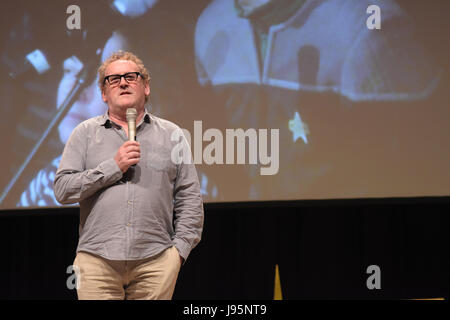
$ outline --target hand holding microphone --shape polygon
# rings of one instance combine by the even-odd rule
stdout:
[[[138,163],[140,159],[140,146],[136,139],[136,122],[137,112],[135,108],[128,108],[126,112],[126,116],[128,128],[128,140],[120,147],[115,156],[114,159],[122,172],[125,173],[129,167],[134,165]]]

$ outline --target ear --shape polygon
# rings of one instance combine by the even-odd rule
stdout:
[[[103,89],[101,90],[102,100],[106,103],[107,103],[107,99],[105,93],[105,89]]]
[[[148,83],[146,83],[145,86],[145,90],[144,92],[146,96],[149,96],[150,94],[150,87]]]

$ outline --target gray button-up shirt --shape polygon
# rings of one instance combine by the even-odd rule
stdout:
[[[171,136],[174,131],[181,129],[174,124],[150,114],[146,111],[145,115],[137,126],[136,139],[140,144],[140,162],[123,174],[113,158],[121,145],[128,140],[125,131],[119,126],[110,120],[108,114],[92,118],[81,123],[73,131],[64,149],[61,161],[54,180],[54,191],[56,199],[63,204],[80,203],[80,218],[78,251],[85,251],[113,260],[137,260],[154,256],[170,246],[174,245],[185,260],[194,246],[200,241],[203,225],[203,205],[197,173],[193,164],[184,162],[179,164],[171,160],[171,153],[177,141],[172,141]]]

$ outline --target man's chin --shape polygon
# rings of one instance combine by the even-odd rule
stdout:
[[[132,107],[137,104],[136,100],[132,97],[129,95],[124,95],[119,97],[121,98],[117,100],[117,105],[122,108],[120,109]]]

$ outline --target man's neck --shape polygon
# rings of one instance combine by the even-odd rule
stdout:
[[[126,110],[124,113],[116,114],[108,110],[108,114],[111,120],[117,124],[125,128],[129,127],[128,126],[127,123],[126,114]],[[139,111],[136,119],[136,124],[140,123],[145,114],[145,108]]]

